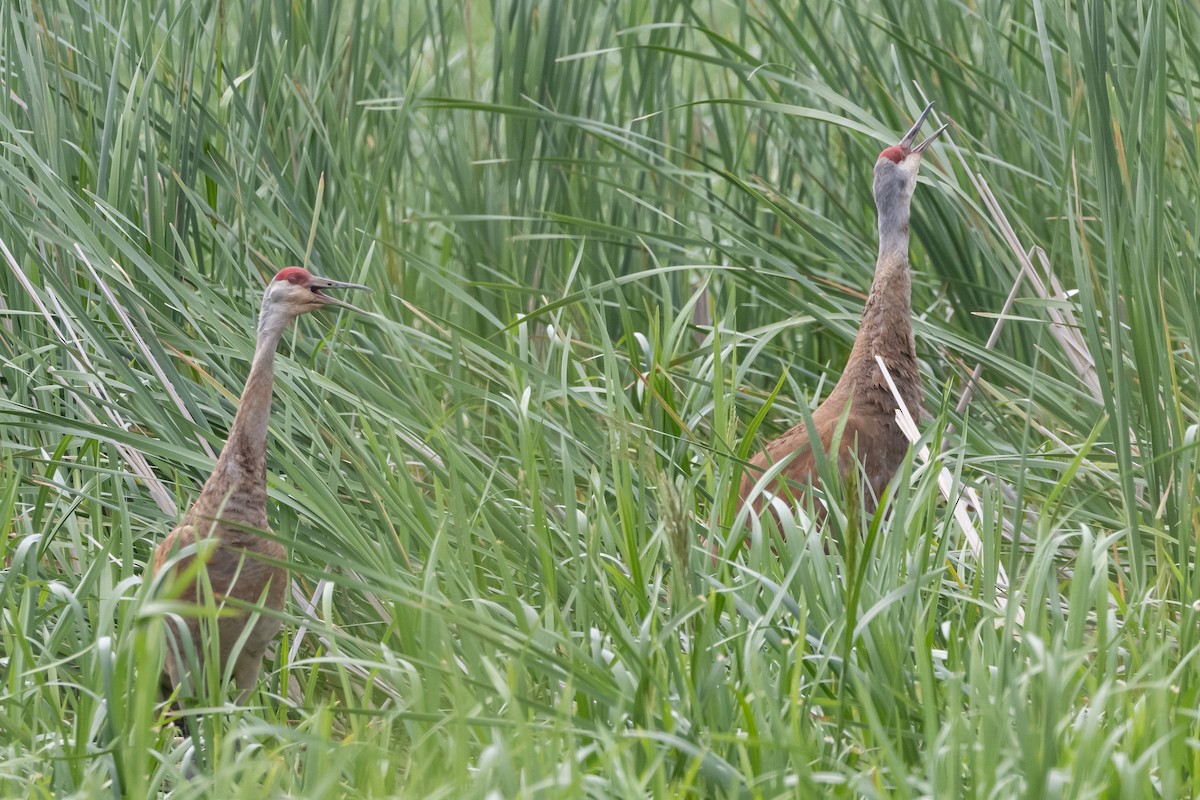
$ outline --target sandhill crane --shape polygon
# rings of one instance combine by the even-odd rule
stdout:
[[[915,147],[913,143],[933,104],[928,105],[899,143],[881,152],[874,167],[874,193],[878,214],[879,252],[874,277],[862,315],[858,333],[844,371],[828,397],[812,414],[812,425],[824,452],[828,454],[840,417],[850,406],[833,467],[844,477],[854,469],[855,455],[864,468],[872,492],[865,498],[872,507],[900,465],[910,444],[895,421],[896,403],[875,358],[881,357],[909,411],[918,415],[923,399],[911,319],[911,277],[908,260],[910,207],[922,154],[944,129],[944,125]],[[766,468],[793,455],[768,489],[779,494],[782,481],[798,488],[819,483],[808,429],[803,421],[774,440],[752,458],[739,490],[744,502]]]
[[[266,288],[259,317],[256,348],[247,381],[225,445],[197,500],[155,552],[153,572],[156,576],[166,568],[177,575],[187,570],[196,557],[193,553],[174,558],[182,549],[199,544],[198,551],[210,547],[204,569],[216,603],[226,597],[279,612],[283,608],[289,573],[281,563],[286,557],[285,547],[261,534],[269,529],[266,507],[266,445],[273,390],[275,353],[283,333],[296,318],[320,308],[334,306],[359,311],[352,305],[323,293],[328,289],[367,289],[363,286],[319,277],[300,267],[289,267],[278,272]],[[275,617],[261,615],[236,655],[232,673],[234,684],[244,695],[255,686],[265,650],[281,625]],[[195,695],[204,683],[194,678],[190,683],[188,648],[169,635],[162,685],[167,694],[182,684],[181,695]],[[249,618],[245,611],[226,608],[214,627],[219,640],[220,666],[224,671]],[[183,621],[197,660],[202,664],[208,651],[199,616],[189,615]],[[203,575],[195,574],[179,595],[182,602],[204,604]]]

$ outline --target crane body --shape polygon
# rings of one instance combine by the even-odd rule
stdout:
[[[908,410],[916,415],[922,406],[922,387],[911,320],[911,275],[908,258],[910,206],[922,154],[945,128],[944,125],[916,146],[912,145],[933,104],[929,105],[899,143],[882,151],[874,168],[874,195],[878,212],[879,251],[873,281],[862,313],[859,330],[844,371],[826,400],[812,414],[812,431],[803,421],[766,445],[751,460],[740,487],[741,498],[745,502],[766,469],[790,456],[790,460],[766,489],[780,495],[786,485],[796,490],[819,483],[812,445],[815,440],[825,453],[835,457],[833,467],[843,478],[855,471],[855,459],[862,464],[870,489],[866,499],[871,508],[899,468],[910,446],[895,420],[897,404],[875,358],[882,358]],[[830,451],[843,413],[847,418],[834,455]],[[761,494],[755,501],[761,508]]]
[[[179,553],[192,546],[205,554],[203,570],[180,590],[180,599],[187,603],[205,604],[205,579],[218,605],[228,598],[279,613],[283,609],[288,579],[285,546],[263,534],[268,532],[266,472],[266,445],[273,392],[275,357],[280,339],[295,318],[321,307],[334,306],[358,311],[354,306],[323,293],[325,289],[366,289],[362,286],[320,278],[297,266],[282,269],[267,287],[260,312],[256,347],[251,369],[226,443],[201,493],[181,521],[156,550],[153,566],[155,576],[167,569],[178,575],[191,567],[197,553]],[[222,670],[233,660],[232,679],[237,688],[246,693],[256,684],[265,652],[279,629],[279,618],[261,613],[245,640],[238,646],[250,616],[242,609],[225,608],[215,624]],[[162,684],[165,693],[180,688],[183,695],[195,695],[201,686],[190,676],[188,648],[169,634]],[[181,616],[183,630],[200,665],[209,654],[200,615]],[[169,632],[177,632],[176,626],[168,625]]]

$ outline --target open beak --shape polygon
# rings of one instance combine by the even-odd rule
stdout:
[[[899,143],[900,148],[919,155],[946,129],[947,125],[943,125],[914,148],[913,144],[924,122],[932,110],[933,105],[932,101],[923,111],[912,126]]]
[[[308,283],[308,287],[321,303],[336,306],[360,313],[366,312],[345,301],[324,293],[328,289],[344,289],[368,291],[368,287],[364,285],[338,281],[321,277],[313,276]]]

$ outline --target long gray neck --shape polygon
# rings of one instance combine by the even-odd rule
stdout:
[[[259,528],[266,528],[266,476],[265,453],[273,391],[274,364],[277,347],[291,317],[264,301],[260,317],[255,355],[227,441],[195,507],[194,513],[204,517],[225,516]]]
[[[875,403],[886,410],[895,406],[887,390],[878,391],[882,384],[874,357],[882,357],[910,408],[918,408],[920,401],[920,377],[917,369],[915,347],[911,321],[911,275],[908,261],[910,200],[911,194],[896,187],[877,187],[876,196],[879,207],[879,253],[874,276],[861,318],[859,331],[846,368],[834,391],[839,401],[853,393],[863,401]]]
[[[224,452],[257,452],[265,455],[265,451],[273,393],[274,365],[278,345],[290,319],[287,315],[277,311],[271,311],[265,302],[260,315],[255,355]]]
[[[911,193],[907,197],[898,193],[892,193],[880,207],[878,221],[879,243],[879,263],[891,262],[897,254],[903,256],[906,262],[909,243],[909,231],[911,208]]]

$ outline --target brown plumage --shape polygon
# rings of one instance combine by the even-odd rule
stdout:
[[[908,261],[910,205],[922,154],[945,126],[914,147],[913,143],[933,104],[929,105],[899,143],[881,152],[874,169],[874,193],[877,206],[880,246],[875,274],[860,322],[860,328],[845,369],[830,395],[812,414],[813,427],[824,452],[828,453],[840,419],[849,410],[833,466],[844,478],[854,471],[855,456],[862,463],[871,488],[865,499],[871,508],[899,467],[909,444],[895,420],[896,403],[875,359],[881,356],[909,411],[918,415],[922,400],[921,376],[917,364],[911,318],[911,278]],[[774,440],[752,458],[739,490],[744,502],[768,466],[795,454],[766,490],[781,495],[780,481],[786,481],[794,493],[819,483],[809,431],[803,421]],[[756,508],[761,508],[762,495],[755,498]]]
[[[352,305],[322,293],[327,288],[362,289],[367,287],[320,278],[297,266],[281,270],[266,288],[260,314],[256,349],[250,372],[226,443],[197,500],[156,551],[152,570],[155,575],[167,568],[176,573],[188,570],[196,555],[176,555],[201,541],[199,551],[205,552],[204,538],[216,540],[204,568],[178,595],[185,602],[205,603],[203,576],[205,571],[218,607],[225,597],[277,611],[282,611],[289,574],[280,563],[287,556],[284,546],[260,534],[269,529],[266,508],[266,441],[272,401],[275,353],[281,336],[293,320],[316,309],[330,305],[356,310]],[[234,684],[244,693],[255,686],[266,649],[280,627],[277,618],[261,615],[235,658],[232,675]],[[168,693],[179,687],[181,696],[196,695],[204,685],[199,676],[190,676],[188,650],[176,625],[168,622],[168,645],[162,685]],[[247,613],[226,607],[215,627],[219,640],[220,665],[223,671],[247,624]],[[185,632],[201,664],[209,651],[201,630],[212,632],[212,625],[202,628],[199,616],[184,616]]]

